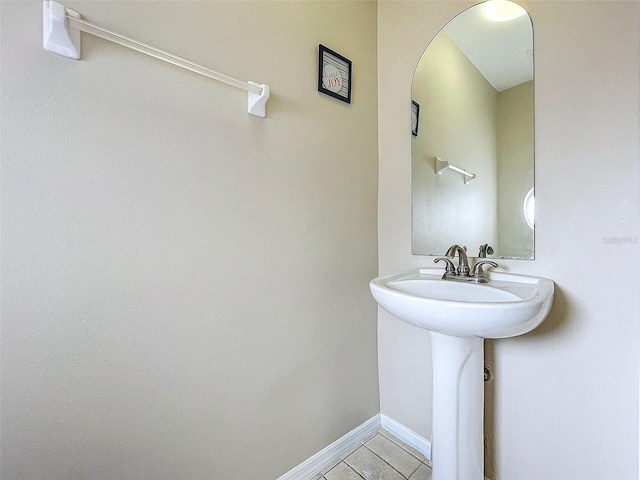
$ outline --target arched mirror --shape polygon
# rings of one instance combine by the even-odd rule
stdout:
[[[466,245],[470,256],[478,256],[479,246],[489,244],[487,257],[525,259],[534,259],[534,164],[533,31],[531,19],[525,10],[512,1],[491,0],[468,8],[445,25],[426,48],[415,70],[412,88],[412,249],[416,255],[443,255],[451,244]]]

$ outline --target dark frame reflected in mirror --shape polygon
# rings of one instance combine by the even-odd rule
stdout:
[[[533,25],[527,12],[514,2],[503,0],[490,0],[466,9],[446,24],[427,46],[415,70],[410,98],[425,108],[420,114],[421,135],[412,137],[412,252],[417,255],[443,255],[449,246],[456,244],[467,246],[469,256],[477,256],[481,245],[490,245],[494,253],[487,256],[495,258],[534,259],[534,178]],[[470,182],[459,170],[476,174]],[[441,169],[444,161],[456,167]]]

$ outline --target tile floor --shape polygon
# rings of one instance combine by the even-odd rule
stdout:
[[[338,464],[317,478],[319,480],[430,480],[431,470],[427,460],[423,455],[408,446],[385,430],[380,430],[378,433],[348,455]]]

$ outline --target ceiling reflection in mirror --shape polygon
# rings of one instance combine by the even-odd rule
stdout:
[[[487,256],[497,258],[534,259],[533,197],[534,177],[533,34],[532,23],[526,11],[513,2],[492,0],[467,9],[448,23],[429,44],[416,67],[412,87],[412,101],[419,105],[418,127],[412,131],[412,253],[419,255],[443,255],[452,244],[467,245],[468,255],[477,256],[480,245],[490,244],[494,253]]]

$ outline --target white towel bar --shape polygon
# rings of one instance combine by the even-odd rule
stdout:
[[[449,161],[443,160],[442,161],[439,157],[435,157],[435,173],[440,176],[445,169],[450,169],[457,172],[462,174],[464,177],[464,183],[468,185],[470,181],[476,178],[476,174],[473,174],[465,170],[450,164]]]
[[[266,117],[266,103],[270,95],[270,88],[265,84],[260,84],[250,81],[246,82],[232,78],[185,59],[83,20],[78,13],[65,7],[58,2],[46,0],[43,3],[43,45],[47,51],[76,60],[81,58],[81,42],[80,31],[96,36],[191,71],[247,91],[248,95],[248,112],[253,115],[261,117]]]

